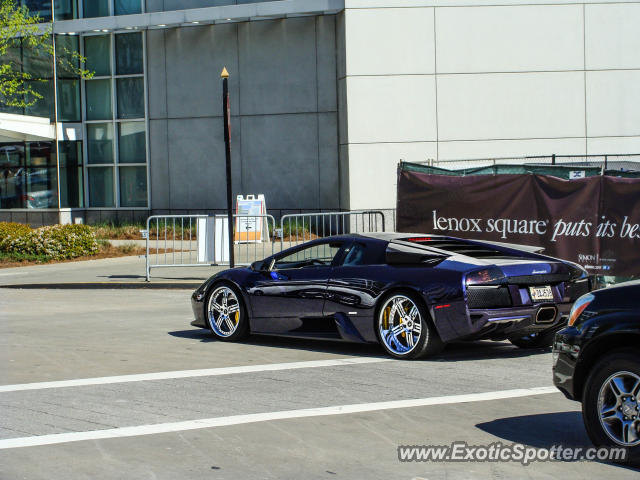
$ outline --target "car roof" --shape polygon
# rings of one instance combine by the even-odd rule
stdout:
[[[371,238],[379,240],[390,241],[407,238],[414,237],[428,236],[431,238],[447,238],[442,235],[436,235],[421,233],[390,232],[373,232],[371,233],[361,233],[351,235],[353,236],[358,236],[367,238]]]

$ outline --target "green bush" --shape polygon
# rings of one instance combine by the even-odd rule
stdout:
[[[74,258],[98,253],[99,247],[94,231],[91,227],[84,225],[55,225],[32,229],[24,225],[0,223],[0,251],[6,253],[39,256],[44,256],[48,258],[57,260]]]
[[[8,252],[8,244],[14,239],[26,235],[30,233],[32,229],[28,226],[23,224],[15,223],[4,222],[0,222],[0,252]]]

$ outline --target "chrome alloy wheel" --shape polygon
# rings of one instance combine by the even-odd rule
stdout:
[[[597,408],[601,425],[609,438],[619,445],[632,447],[640,444],[640,400],[638,396],[640,392],[640,377],[632,372],[622,371],[613,374],[603,383],[599,391]]]
[[[378,324],[380,337],[388,349],[398,355],[405,355],[413,351],[418,343],[423,330],[422,325],[422,320],[419,309],[411,299],[402,295],[396,295],[389,298],[384,304],[380,310]]]
[[[207,309],[207,313],[209,324],[216,335],[224,337],[228,337],[234,333],[238,327],[240,316],[240,306],[237,298],[234,292],[228,287],[224,286],[220,286],[213,291],[209,298]]]

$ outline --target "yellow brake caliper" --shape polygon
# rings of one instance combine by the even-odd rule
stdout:
[[[406,331],[403,330],[402,334],[401,334],[403,338],[407,339],[406,338]],[[406,306],[402,308],[405,310],[405,313],[408,313],[408,306]],[[402,323],[402,320],[401,321]]]
[[[234,320],[236,324],[238,324],[239,318],[239,310],[235,312],[235,316]]]
[[[391,306],[389,306],[384,310],[383,315],[383,328],[386,330],[390,329],[389,328],[389,316],[391,308]]]

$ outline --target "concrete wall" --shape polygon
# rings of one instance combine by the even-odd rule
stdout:
[[[350,209],[395,207],[397,161],[417,161],[560,154],[640,153],[640,2],[579,4],[564,2],[513,1],[503,7],[497,2],[462,2],[386,0],[348,0],[337,26],[344,36],[344,57],[339,64],[339,88],[346,110],[341,113],[340,158]]]
[[[222,25],[195,26],[147,32],[147,68],[150,126],[151,207],[154,211],[171,210],[205,210],[223,208],[226,204],[225,164],[222,119],[220,72],[225,65],[230,73],[232,151],[234,194],[265,194],[268,209],[327,209],[339,207],[335,16],[320,16]]]

